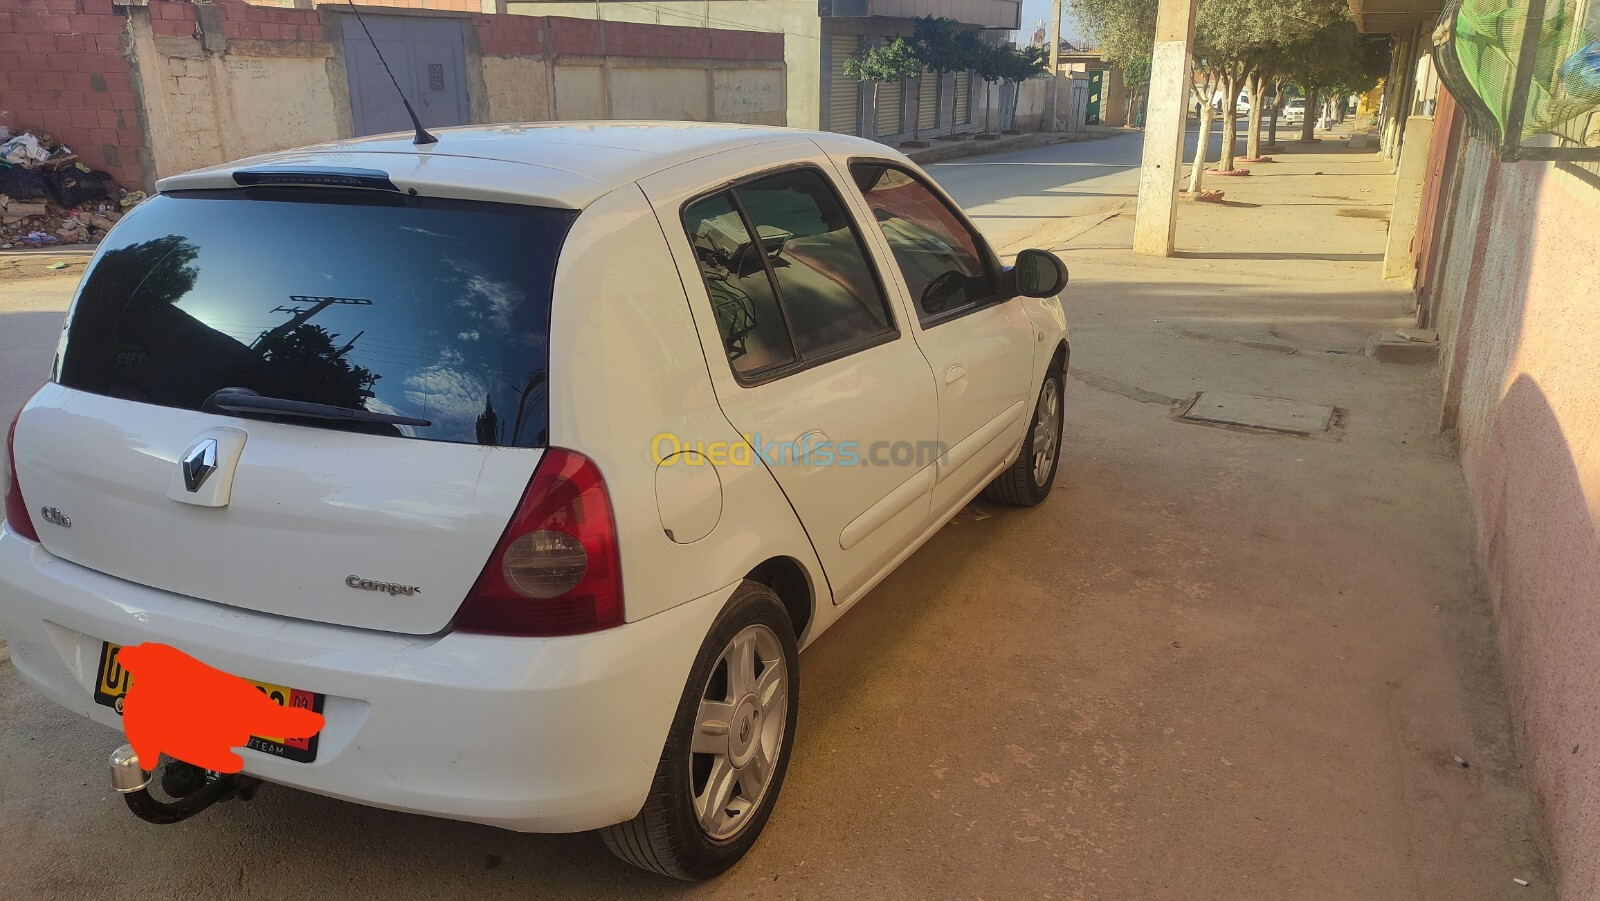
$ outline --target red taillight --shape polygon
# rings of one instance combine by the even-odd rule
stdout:
[[[5,484],[4,517],[8,528],[19,536],[36,542],[40,540],[29,515],[27,504],[23,497],[16,470],[14,444],[17,424],[21,411],[11,422],[8,433],[3,475]]]
[[[504,635],[547,636],[592,632],[623,623],[621,570],[615,522],[604,481],[594,462],[573,451],[550,447],[545,453],[507,529],[452,623],[456,630]]]

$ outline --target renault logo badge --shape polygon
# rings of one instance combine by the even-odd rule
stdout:
[[[195,445],[186,453],[181,462],[182,470],[186,489],[191,493],[198,492],[208,478],[217,468],[218,442],[212,438],[206,438]]]

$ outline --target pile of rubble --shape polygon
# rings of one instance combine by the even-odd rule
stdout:
[[[122,189],[108,173],[88,167],[66,146],[45,135],[24,133],[14,136],[0,126],[0,248],[97,242],[126,210],[145,198],[143,194]]]

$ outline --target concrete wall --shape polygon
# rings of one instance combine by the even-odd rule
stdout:
[[[6,0],[0,4],[0,123],[14,131],[33,130],[49,133],[68,145],[86,165],[109,172],[126,186],[136,190],[145,183],[145,168],[139,152],[144,143],[129,63],[122,52],[126,19],[110,0]]]
[[[120,155],[136,164],[121,178],[132,187],[149,186],[156,178],[253,154],[351,136],[353,129],[343,50],[343,6],[325,3],[320,9],[284,9],[230,0],[198,4],[185,0],[149,0],[148,5],[103,17],[120,51],[127,110],[116,113],[133,124]],[[622,118],[710,120],[785,125],[786,92],[783,35],[563,18],[429,11],[425,14],[458,20],[464,28],[470,121],[489,122]]]
[[[615,23],[634,23],[770,33],[781,41],[783,66],[786,73],[783,95],[785,118],[781,124],[812,129],[821,128],[821,56],[822,24],[816,0],[670,0],[648,3],[614,2],[563,2],[559,0],[504,0],[507,14],[530,16],[561,16]],[[771,75],[756,77],[762,84],[770,84]],[[728,47],[743,53],[749,48]],[[743,104],[742,100],[733,104],[736,109]],[[766,55],[745,58],[766,59]]]
[[[1443,344],[1444,426],[1458,430],[1462,464],[1475,514],[1482,570],[1499,616],[1502,644],[1522,740],[1554,850],[1563,898],[1600,898],[1600,674],[1600,343],[1600,181],[1574,168],[1545,163],[1498,163],[1474,140],[1460,157],[1454,188],[1466,193],[1455,205],[1438,312]]]
[[[129,29],[147,138],[148,171],[156,178],[258,153],[333,139],[340,135],[341,123],[348,120],[347,103],[333,88],[329,63],[334,55],[315,11],[269,9],[240,3],[212,3],[215,19],[199,20],[195,5],[181,0],[151,0],[147,8],[130,10]]]

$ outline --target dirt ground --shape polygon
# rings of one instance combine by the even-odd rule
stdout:
[[[452,898],[635,897],[1266,899],[1538,899],[1554,897],[1532,795],[1515,746],[1488,602],[1477,587],[1463,483],[1451,446],[1436,435],[1438,396],[1428,368],[1377,364],[1358,355],[1365,336],[1402,323],[1406,295],[1377,281],[1392,182],[1385,164],[1330,143],[1222,183],[1229,204],[1184,206],[1178,259],[1134,258],[1127,213],[1057,239],[1074,278],[1066,299],[1073,330],[1067,445],[1056,494],[1032,511],[978,504],[947,528],[806,653],[795,755],[777,812],[751,856],[728,875],[703,886],[677,885],[622,868],[590,836],[531,836],[368,809],[270,786],[253,803],[231,803],[175,827],[145,826],[123,811],[107,785],[105,758],[117,736],[43,702],[0,662],[0,883],[13,898],[269,898],[319,896]],[[1314,439],[1193,424],[1176,416],[1201,389],[1269,396],[1336,406],[1334,429]],[[1053,165],[1122,168],[1121,179],[1097,185],[1096,217],[1129,192],[1139,139],[1131,136],[993,158],[1036,180]],[[43,297],[43,282],[0,282],[1,357],[10,356],[23,297]],[[0,402],[18,404],[30,389],[6,368]],[[53,326],[40,317],[28,326],[53,346]]]

